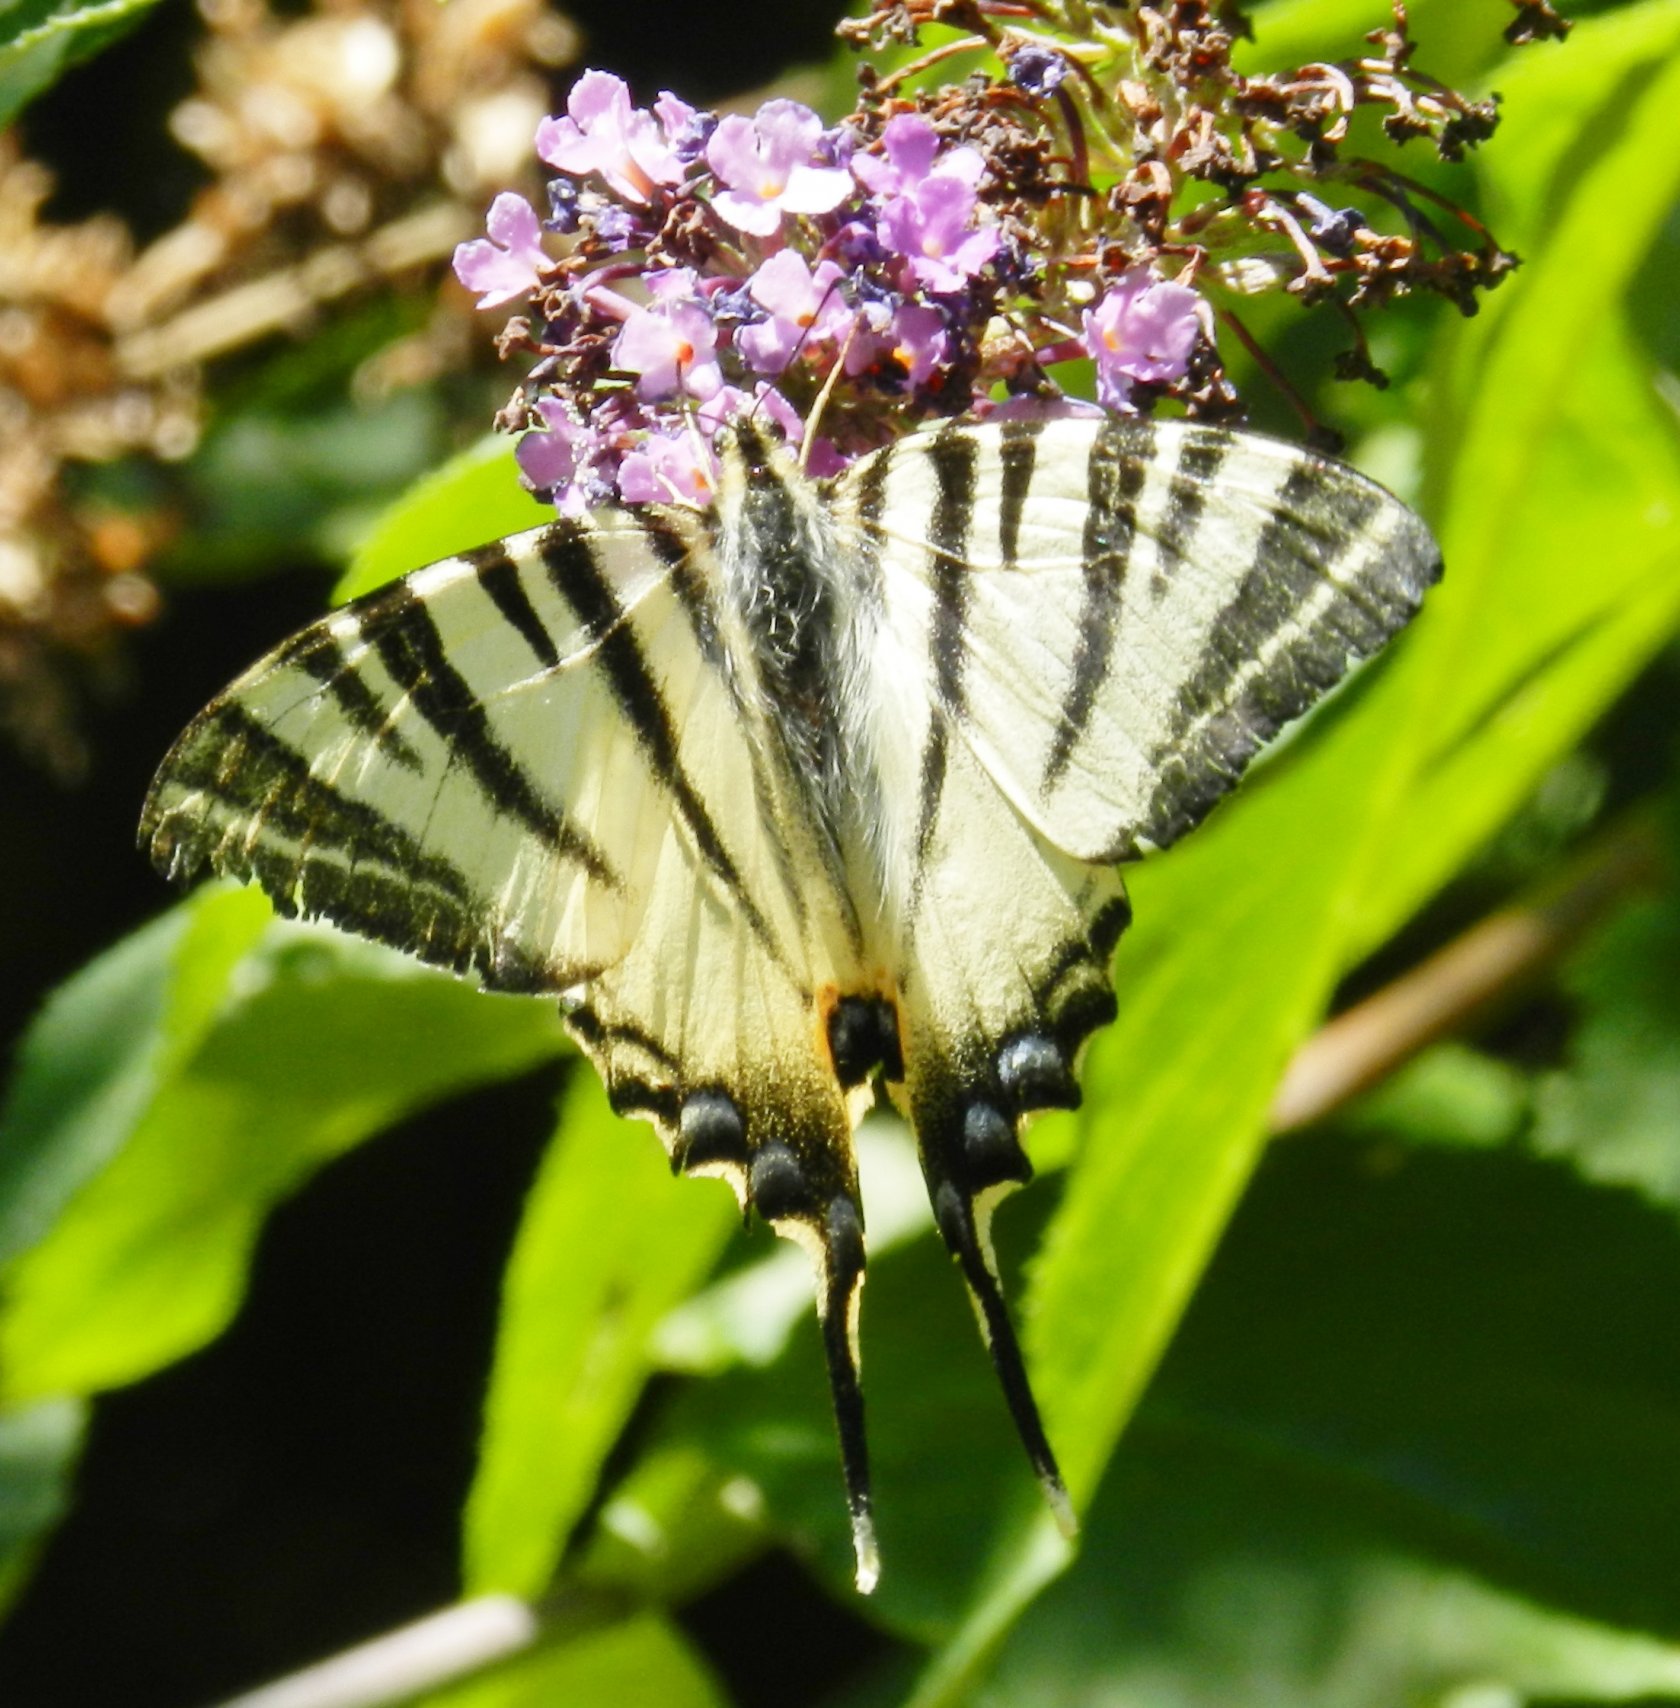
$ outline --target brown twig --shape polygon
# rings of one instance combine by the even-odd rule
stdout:
[[[1639,810],[1611,827],[1586,847],[1561,873],[1529,896],[1493,914],[1370,997],[1328,1022],[1295,1053],[1274,1100],[1270,1119],[1273,1132],[1288,1132],[1321,1120],[1388,1077],[1432,1043],[1481,1028],[1536,988],[1588,930],[1636,894],[1659,888],[1672,878],[1653,813]]]

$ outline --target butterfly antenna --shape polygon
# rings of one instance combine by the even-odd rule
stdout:
[[[805,471],[815,438],[817,427],[843,372],[845,359],[855,336],[858,323],[854,322],[841,346],[805,421],[798,461],[800,472]]]

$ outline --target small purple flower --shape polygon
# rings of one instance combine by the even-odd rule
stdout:
[[[1102,406],[1090,400],[1064,396],[1043,397],[1035,395],[1017,395],[995,402],[990,399],[977,400],[972,412],[980,420],[1044,420],[1068,418],[1102,418],[1106,413]]]
[[[453,263],[456,276],[469,291],[480,293],[478,308],[489,308],[511,301],[536,288],[548,259],[541,247],[541,228],[534,211],[524,197],[505,191],[493,200],[485,224],[490,238],[463,242],[455,249]]]
[[[796,447],[802,444],[805,434],[805,423],[792,403],[775,386],[759,380],[756,387],[754,404],[781,428],[785,442]]]
[[[696,293],[697,280],[689,269],[673,269],[647,276],[646,284],[654,299],[648,306],[631,305],[613,345],[612,359],[616,368],[637,375],[636,393],[649,402],[685,393],[701,400],[711,397],[724,382],[717,360],[717,331],[707,308]]]
[[[907,303],[898,309],[893,319],[891,333],[891,354],[905,367],[912,386],[921,387],[937,367],[947,360],[949,341],[944,318],[936,308],[925,304]]]
[[[705,149],[706,161],[722,187],[712,197],[713,208],[732,226],[753,236],[770,237],[778,233],[784,215],[812,215],[830,212],[851,193],[852,181],[846,169],[813,165],[822,132],[821,121],[813,111],[797,102],[781,99],[766,102],[752,119],[732,114],[720,120]]]
[[[969,228],[976,201],[974,189],[957,175],[934,171],[908,193],[894,197],[883,209],[878,229],[882,242],[905,257],[917,282],[928,291],[947,292],[961,289],[995,254],[1002,238],[995,227]]]
[[[873,224],[851,219],[824,245],[824,252],[836,260],[845,271],[855,274],[857,269],[883,265],[889,258],[889,252],[882,244]]]
[[[1008,59],[1008,72],[1012,82],[1026,93],[1041,98],[1050,95],[1065,81],[1070,69],[1069,62],[1064,56],[1048,46],[1029,43],[1016,50]]]
[[[594,233],[610,252],[619,253],[632,248],[640,247],[649,241],[653,234],[647,222],[639,216],[636,209],[617,203],[609,203],[601,208],[592,221]]]
[[[1167,383],[1183,376],[1202,329],[1201,300],[1196,292],[1175,282],[1155,280],[1144,266],[1131,268],[1116,280],[1096,308],[1083,311],[1084,342],[1096,363],[1098,401],[1108,408],[1122,407],[1128,402],[1133,382]]]
[[[742,327],[734,342],[752,368],[761,373],[780,373],[802,346],[829,340],[842,343],[856,319],[839,296],[840,269],[833,261],[821,260],[813,270],[797,252],[786,248],[768,259],[748,281],[752,299],[770,315],[760,324]]]
[[[618,469],[619,494],[626,503],[678,503],[706,509],[715,497],[718,475],[717,459],[695,430],[685,424],[669,435],[653,431],[638,446],[625,455]]]
[[[708,441],[728,422],[750,411],[753,401],[752,395],[736,385],[725,383],[709,398],[699,403],[694,412],[694,416],[706,433]]]
[[[708,306],[715,323],[721,328],[732,328],[755,324],[763,317],[762,311],[753,300],[748,281],[726,283],[722,288],[709,293]]]
[[[653,112],[657,116],[673,154],[686,166],[699,159],[716,121],[711,114],[698,111],[667,90],[661,93],[653,104]]]
[[[523,435],[516,449],[516,459],[526,483],[538,493],[555,492],[557,506],[563,514],[580,515],[603,496],[601,479],[595,466],[602,447],[593,431],[577,423],[558,400],[544,397],[535,406],[544,426]]]
[[[918,114],[902,114],[889,121],[883,133],[884,155],[857,152],[851,160],[851,169],[861,183],[877,198],[910,194],[935,172],[957,179],[973,188],[985,169],[982,157],[973,148],[957,147],[939,155],[939,138],[932,125]]]
[[[820,480],[828,479],[842,472],[854,459],[842,453],[830,439],[819,435],[813,438],[808,449],[804,454],[804,472],[813,479]]]
[[[544,117],[536,133],[536,153],[544,162],[577,178],[597,172],[621,198],[645,205],[658,185],[674,185],[684,177],[686,168],[671,143],[668,130],[656,122],[652,115],[632,106],[627,85],[619,77],[590,69],[571,87],[565,118]]]
[[[583,212],[581,202],[583,191],[576,180],[563,176],[548,180],[547,193],[549,205],[549,218],[544,222],[545,228],[560,234],[571,234],[579,228]]]

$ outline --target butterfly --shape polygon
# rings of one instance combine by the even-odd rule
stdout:
[[[1442,565],[1429,530],[1403,503],[1346,464],[1248,431],[1137,417],[1074,417],[943,426],[905,438],[818,482],[750,421],[726,428],[714,507],[600,508],[430,565],[315,622],[238,679],[190,724],[164,762],[144,807],[141,842],[171,878],[210,870],[257,882],[284,913],[323,918],[500,989],[555,997],[618,1111],[650,1119],[679,1171],[726,1178],[743,1204],[811,1251],[861,1589],[877,1578],[857,1335],[865,1246],[852,1131],[883,1092],[913,1127],[936,1225],[969,1289],[1012,1416],[1050,1503],[1068,1529],[1074,1521],[1006,1309],[989,1233],[996,1202],[1031,1175],[1020,1133],[1035,1111],[1077,1106],[1080,1048],[1115,1012],[1109,959],[1131,916],[1118,865],[1176,842],[1234,785],[1258,749],[1410,619]]]

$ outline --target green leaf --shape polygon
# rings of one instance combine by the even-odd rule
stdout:
[[[231,946],[207,930],[189,937],[199,952],[159,971],[184,981],[177,996],[151,999],[153,1016],[175,1015],[173,1042],[150,1047],[167,1068],[144,1085],[119,1084],[107,1113],[109,1162],[71,1197],[48,1233],[6,1268],[0,1293],[0,1383],[8,1403],[45,1395],[82,1394],[136,1379],[215,1336],[238,1307],[250,1252],[264,1213],[325,1162],[430,1101],[550,1058],[564,1047],[560,1021],[548,1004],[489,996],[401,956],[315,926],[276,921],[230,969]],[[210,994],[220,983],[227,994],[206,1025]],[[93,979],[91,993],[108,1000],[109,992]]]
[[[500,1668],[487,1677],[424,1697],[418,1708],[553,1708],[557,1704],[611,1704],[615,1708],[727,1708],[728,1697],[692,1646],[669,1621],[653,1613],[645,1613],[562,1642],[546,1645]]]
[[[1541,1080],[1532,1142],[1538,1151],[1569,1160],[1589,1180],[1636,1187],[1671,1209],[1680,1207],[1680,988],[1680,902],[1671,894],[1633,906],[1611,922],[1571,965],[1564,984],[1580,1005],[1581,1018],[1570,1042],[1568,1067]]]
[[[82,5],[73,0],[10,0],[0,8],[0,126],[9,125],[30,101],[53,85],[68,68],[90,57],[120,38],[155,4],[157,0],[90,0]]]
[[[1364,949],[1378,943],[1452,874],[1467,849],[1485,840],[1675,628],[1680,607],[1680,451],[1673,412],[1659,400],[1649,355],[1630,337],[1621,303],[1680,193],[1680,160],[1666,141],[1680,88],[1680,3],[1664,0],[1582,23],[1564,54],[1518,53],[1500,79],[1527,129],[1501,136],[1482,158],[1496,202],[1534,231],[1521,273],[1490,301],[1479,325],[1445,341],[1431,446],[1448,572],[1437,602],[1457,607],[1461,638],[1450,691],[1426,708],[1430,750],[1425,783],[1406,810],[1356,936]]]
[[[1141,1422],[1131,1452],[1094,1512],[1081,1565],[1033,1607],[1005,1647],[992,1677],[973,1699],[979,1708],[1061,1708],[1070,1701],[1098,1701],[1113,1708],[1391,1708],[1397,1703],[1521,1705],[1525,1703],[1650,1701],[1680,1694],[1680,1646],[1555,1610],[1364,1528],[1340,1503],[1351,1493],[1339,1480],[1277,1458],[1262,1441],[1240,1446],[1155,1430]]]
[[[765,1548],[763,1501],[758,1492],[695,1445],[693,1435],[663,1430],[660,1444],[644,1451],[605,1501],[577,1569],[577,1581],[651,1604],[679,1605],[712,1588]]]
[[[1332,1133],[1279,1146],[1259,1174],[1129,1432],[1127,1447],[1093,1508],[1080,1562],[1030,1611],[1005,1649],[984,1701],[1360,1708],[1449,1700],[1478,1683],[1510,1703],[1566,1695],[1594,1702],[1680,1692],[1680,1533],[1664,1519],[1680,1451],[1680,1366],[1668,1325],[1680,1280],[1680,1228],[1630,1194],[1590,1189],[1564,1169],[1505,1151],[1376,1151]]]
[[[1491,1148],[1515,1141],[1529,1120],[1533,1098],[1529,1080],[1520,1070],[1493,1056],[1457,1043],[1443,1043],[1429,1050],[1395,1076],[1363,1098],[1341,1117],[1341,1128],[1366,1136],[1395,1136],[1411,1142]]]
[[[465,1578],[470,1593],[499,1590],[535,1597],[551,1579],[568,1535],[593,1497],[602,1467],[653,1368],[651,1337],[661,1317],[691,1292],[710,1269],[740,1218],[731,1193],[718,1184],[673,1181],[662,1151],[647,1125],[614,1117],[593,1071],[576,1073],[565,1097],[558,1136],[532,1191],[507,1273],[479,1467],[465,1519]]]
[[[1540,242],[1551,243],[1560,207],[1575,192],[1577,176],[1595,163],[1602,144],[1618,140],[1620,115],[1637,105],[1680,44],[1680,0],[1643,0],[1620,5],[1605,15],[1578,19],[1563,47],[1526,48],[1506,58],[1493,81],[1501,94],[1500,123],[1495,139],[1478,152],[1477,161],[1487,198],[1486,212],[1504,242],[1531,260]],[[1592,297],[1597,299],[1602,282],[1596,245],[1591,256]],[[1621,242],[1618,229],[1606,229],[1599,236],[1613,247]],[[1621,228],[1621,215],[1606,227]]]
[[[172,547],[163,565],[172,586],[245,581],[305,557],[338,562],[381,512],[382,502],[401,492],[439,456],[443,432],[442,413],[434,397],[406,394],[378,404],[315,400],[290,405],[250,404],[225,414],[184,470],[195,504],[195,529]]]
[[[74,1401],[56,1400],[0,1414],[0,1611],[6,1608],[26,1578],[42,1538],[56,1525],[68,1506],[70,1481],[85,1430],[87,1407]]]
[[[24,1038],[0,1118],[0,1266],[39,1241],[72,1194],[111,1160],[129,1138],[151,1099],[202,1039],[223,999],[235,965],[273,920],[266,900],[254,892],[209,888],[108,951],[54,994]]]
[[[512,446],[505,436],[490,436],[454,458],[413,488],[384,514],[357,551],[334,593],[335,602],[350,599],[422,566],[500,536],[554,521],[554,507],[540,503],[521,487]]]

